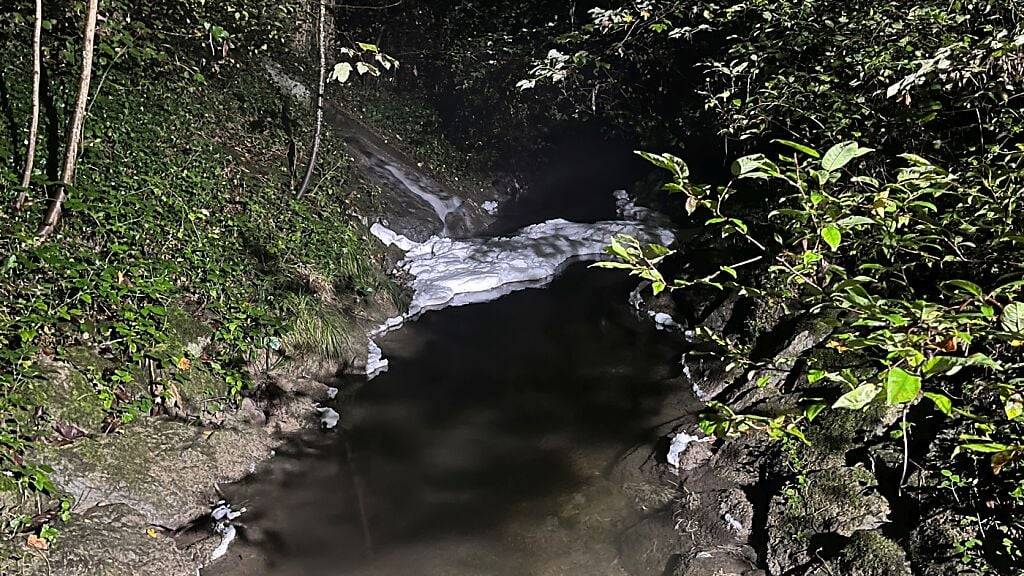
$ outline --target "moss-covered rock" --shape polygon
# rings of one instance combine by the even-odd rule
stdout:
[[[836,557],[823,564],[813,567],[806,572],[804,576],[833,576],[837,575],[850,576],[912,576],[904,550],[895,542],[876,531],[863,531],[855,534],[847,544],[841,549]]]
[[[876,529],[888,521],[889,503],[876,491],[877,481],[873,474],[859,465],[818,471],[806,475],[802,481],[787,486],[771,500],[768,523],[769,552],[768,565],[773,574],[783,574],[794,568],[807,564],[811,559],[808,548],[813,539],[822,535],[851,536],[859,531]]]
[[[94,384],[110,363],[91,350],[83,347],[76,347],[64,352],[64,360],[58,361],[46,359],[41,360],[40,364],[47,377],[45,383],[33,385],[30,392],[31,402],[38,406],[45,406],[47,415],[54,421],[71,424],[87,431],[98,431],[107,415],[108,411]]]
[[[196,318],[182,307],[176,306],[168,307],[165,323],[167,339],[163,347],[171,354],[181,354],[186,353],[191,357],[198,357],[210,342],[214,331],[211,327]]]
[[[62,529],[59,539],[47,552],[35,552],[23,547],[17,548],[15,543],[7,543],[8,549],[0,548],[0,559],[5,559],[9,566],[0,566],[0,573],[30,576],[195,576],[198,563],[186,553],[177,548],[173,540],[160,531],[150,531],[146,518],[124,505],[97,506],[74,517],[70,524]]]
[[[101,504],[124,503],[142,514],[149,523],[171,527],[181,526],[206,512],[216,484],[239,479],[249,473],[255,463],[264,460],[276,444],[268,432],[257,429],[222,429],[210,430],[183,425],[177,422],[152,420],[140,425],[127,427],[115,435],[84,439],[67,446],[45,448],[36,458],[54,467],[53,480],[62,490],[74,496],[79,506],[85,508]]]

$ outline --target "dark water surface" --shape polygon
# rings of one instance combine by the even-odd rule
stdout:
[[[642,440],[658,412],[680,353],[679,345],[633,315],[625,301],[634,283],[613,272],[589,270],[578,264],[548,287],[515,293],[494,302],[432,312],[379,342],[391,363],[390,371],[364,385],[353,382],[338,401],[342,430],[296,439],[252,480],[227,489],[231,501],[248,506],[243,534],[224,561],[204,574],[297,575],[618,575],[617,538],[634,519],[633,507],[607,473],[624,450]]]

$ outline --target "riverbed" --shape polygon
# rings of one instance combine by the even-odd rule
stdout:
[[[221,563],[203,573],[217,575],[296,575],[375,574],[383,575],[624,574],[618,563],[618,536],[640,515],[617,479],[608,477],[618,458],[635,445],[645,444],[678,362],[680,345],[634,313],[626,300],[635,284],[619,274],[575,265],[546,288],[521,291],[491,302],[433,311],[380,340],[391,369],[370,382],[350,381],[338,397],[339,430],[297,438],[250,481],[226,489],[228,500],[248,508],[240,541]]]

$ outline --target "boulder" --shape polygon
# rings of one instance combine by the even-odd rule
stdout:
[[[47,576],[51,575],[72,576],[195,576],[198,562],[186,552],[178,549],[169,534],[151,528],[145,516],[122,504],[94,507],[74,516],[70,524],[63,528],[57,541],[47,551],[30,551],[27,547],[12,555],[0,553],[16,566],[0,567],[0,573],[27,576]]]
[[[847,544],[841,549],[836,557],[824,563],[812,567],[805,572],[804,576],[912,576],[904,551],[900,546],[877,531],[866,531],[856,533]]]
[[[767,563],[771,574],[783,574],[810,562],[814,539],[834,535],[849,537],[860,531],[876,529],[888,522],[889,504],[876,489],[877,482],[873,474],[859,465],[818,471],[807,474],[804,482],[789,485],[771,499],[768,522],[768,554]]]

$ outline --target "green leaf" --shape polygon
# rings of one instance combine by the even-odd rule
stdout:
[[[1018,393],[1013,395],[1006,399],[1004,409],[1007,419],[1012,421],[1017,419],[1024,415],[1024,396]]]
[[[733,174],[736,176],[748,178],[767,178],[780,175],[781,174],[776,164],[767,159],[763,154],[755,154],[749,156],[741,157],[734,162],[731,169]]]
[[[951,415],[952,411],[952,402],[950,398],[942,394],[930,392],[925,392],[924,396],[932,400],[938,410],[939,410],[946,415]]]
[[[364,75],[368,73],[373,76],[378,76],[381,74],[378,68],[372,65],[362,62],[356,62],[356,70],[359,75]]]
[[[930,162],[924,158],[920,156],[915,154],[906,153],[898,156],[915,165],[925,167],[929,167],[933,165]]]
[[[672,172],[676,179],[681,182],[687,180],[689,176],[689,169],[685,162],[681,159],[671,154],[666,153],[662,154],[657,154],[641,151],[636,151],[635,153],[651,163],[659,167]]]
[[[697,209],[699,204],[699,200],[693,196],[689,196],[686,201],[685,206],[686,211],[688,215],[692,215]]]
[[[805,408],[804,413],[805,416],[809,422],[814,420],[827,406],[821,403],[817,403],[809,406]]]
[[[874,150],[869,148],[861,148],[856,142],[850,141],[846,141],[835,145],[827,151],[821,161],[821,167],[825,170],[832,172],[836,171],[842,168],[855,158],[865,155]]]
[[[888,373],[885,386],[886,390],[886,402],[891,405],[896,405],[908,403],[916,399],[921,389],[921,378],[915,375],[909,373],[900,368],[893,368]]]
[[[344,85],[350,78],[353,68],[351,64],[347,62],[343,62],[335,65],[332,76],[332,78],[337,80]]]
[[[956,279],[943,283],[943,288],[949,285],[958,290],[951,290],[955,292],[960,291],[965,292],[977,298],[982,299],[984,298],[984,293],[981,287],[974,283],[966,280]]]
[[[1003,329],[1014,334],[1024,334],[1024,303],[1018,302],[1011,302],[1003,309],[1000,320]]]
[[[863,216],[849,216],[836,222],[837,225],[843,228],[848,228],[861,225],[871,225],[877,223],[873,219]]]
[[[833,404],[832,408],[843,408],[853,410],[861,410],[871,402],[881,391],[881,387],[872,383],[864,384],[843,395]]]
[[[839,228],[835,225],[829,225],[821,231],[821,236],[834,252],[840,245],[842,237]]]
[[[816,159],[821,157],[820,153],[809,147],[789,140],[781,139],[776,139],[772,142],[786,146],[803,153]]]
[[[615,269],[632,270],[636,267],[633,265],[628,263],[620,262],[602,261],[590,265],[591,268],[610,269]]]
[[[973,452],[986,453],[998,453],[1007,451],[1011,449],[1011,447],[1000,443],[990,442],[988,443],[970,443],[961,445],[960,448]]]

